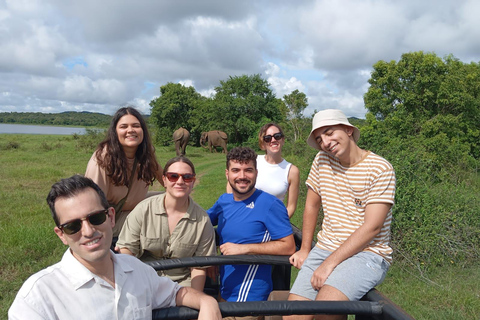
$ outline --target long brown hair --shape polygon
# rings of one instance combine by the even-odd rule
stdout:
[[[157,173],[160,167],[155,156],[155,150],[150,137],[146,123],[142,115],[134,107],[128,106],[121,108],[114,114],[106,137],[98,146],[95,152],[97,162],[101,167],[105,169],[107,176],[112,179],[114,185],[118,186],[123,185],[128,186],[129,180],[127,158],[123,149],[118,139],[118,135],[116,131],[117,124],[122,117],[128,114],[137,118],[143,130],[143,140],[137,149],[135,156],[138,162],[139,169],[137,179],[145,181],[148,184],[152,184],[156,178]]]

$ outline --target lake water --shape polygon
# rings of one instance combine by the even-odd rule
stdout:
[[[82,135],[86,133],[86,129],[78,127],[68,127],[46,126],[33,125],[15,124],[8,124],[0,123],[0,133],[15,134],[48,134],[65,135],[78,134]]]

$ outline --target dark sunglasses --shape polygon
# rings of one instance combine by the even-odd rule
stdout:
[[[165,173],[165,175],[170,182],[177,182],[180,177],[180,175],[185,183],[189,183],[195,180],[195,174],[188,173],[186,174],[182,174],[170,172]]]
[[[279,132],[272,135],[267,135],[263,136],[263,141],[267,143],[270,143],[272,141],[272,137],[276,139],[274,140],[278,140],[277,141],[283,138],[284,137],[283,133]]]
[[[63,232],[69,235],[72,235],[80,231],[82,227],[82,220],[88,220],[90,224],[95,226],[103,224],[106,220],[108,215],[108,209],[104,209],[91,213],[84,218],[80,219],[76,219],[72,221],[62,224],[59,227]]]

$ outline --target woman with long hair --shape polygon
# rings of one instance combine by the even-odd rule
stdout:
[[[300,175],[299,169],[294,165],[285,160],[282,156],[282,148],[285,142],[285,136],[283,131],[279,125],[274,123],[267,123],[260,129],[258,137],[260,149],[265,151],[265,155],[257,155],[257,164],[258,174],[256,184],[256,188],[269,193],[284,201],[285,195],[287,195],[287,201],[286,205],[289,217],[292,217],[296,209],[299,191]]]
[[[165,193],[148,198],[138,204],[127,218],[119,236],[117,247],[121,253],[133,255],[144,261],[179,258],[197,256],[211,256],[216,254],[215,233],[206,211],[193,201],[190,196],[195,180],[195,169],[193,164],[189,159],[182,155],[169,160],[166,164],[162,179],[165,186]],[[185,286],[190,286],[203,292],[206,276],[206,268],[179,268],[158,272]]]
[[[163,171],[156,159],[154,147],[151,140],[145,120],[135,108],[130,106],[119,108],[113,117],[105,139],[100,143],[88,163],[85,175],[96,182],[105,194],[109,202],[117,211],[115,215],[116,220],[113,232],[114,242],[119,233],[127,215],[138,203],[146,198],[149,187],[157,179],[163,185],[162,177]]]

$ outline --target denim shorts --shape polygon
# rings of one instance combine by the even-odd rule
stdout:
[[[377,254],[370,252],[360,252],[345,260],[336,267],[324,283],[339,290],[348,297],[349,301],[359,301],[369,290],[378,285],[383,281],[390,265],[387,261]],[[290,291],[292,293],[306,298],[314,301],[318,292],[311,285],[311,278],[314,272],[318,267],[332,252],[314,247],[304,262]]]

